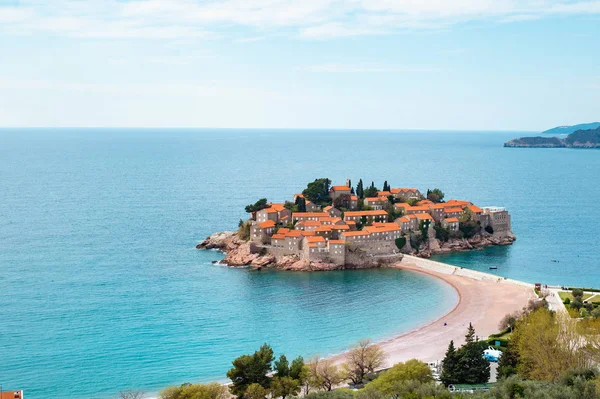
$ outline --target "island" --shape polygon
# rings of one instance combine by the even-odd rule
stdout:
[[[226,256],[220,263],[230,266],[270,267],[287,270],[327,270],[369,268],[380,267],[399,262],[405,253],[428,259],[431,255],[482,248],[493,245],[509,245],[516,239],[511,230],[511,216],[503,207],[479,207],[469,201],[452,199],[445,202],[443,192],[439,189],[428,190],[424,196],[417,188],[392,188],[386,181],[381,190],[373,183],[365,188],[361,178],[355,190],[348,179],[345,185],[331,185],[331,179],[321,178],[309,183],[304,191],[293,196],[293,200],[282,203],[269,203],[265,197],[245,207],[250,218],[239,222],[237,231],[214,233],[196,246],[200,249],[216,249],[224,252]]]
[[[566,138],[552,137],[525,137],[511,140],[505,143],[503,147],[524,148],[600,148],[600,126],[594,129],[582,130],[578,130],[570,134]]]

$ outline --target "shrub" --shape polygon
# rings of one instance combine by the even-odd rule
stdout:
[[[571,302],[570,298],[567,297],[563,302],[565,305],[569,305]]]
[[[395,240],[395,243],[398,249],[402,249],[406,244],[406,237],[400,237]]]
[[[434,229],[436,233],[436,238],[441,241],[445,242],[449,240],[450,236],[450,231],[440,226],[434,226]]]

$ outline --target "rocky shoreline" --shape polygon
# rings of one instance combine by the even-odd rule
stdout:
[[[295,271],[320,271],[350,269],[363,269],[383,267],[401,260],[403,255],[399,254],[395,257],[385,258],[381,257],[377,258],[364,257],[360,264],[352,264],[340,265],[322,262],[312,262],[290,255],[277,258],[269,253],[264,248],[253,243],[240,239],[236,233],[231,231],[227,231],[213,234],[198,244],[195,248],[208,250],[212,249],[222,251],[226,257],[218,263],[232,267],[249,267],[257,269],[268,268]],[[510,245],[517,239],[511,232],[508,236],[498,237],[488,234],[480,234],[468,239],[455,239],[444,242],[432,238],[417,251],[409,247],[405,249],[406,253],[424,258],[428,258],[432,255],[467,251],[497,245]]]

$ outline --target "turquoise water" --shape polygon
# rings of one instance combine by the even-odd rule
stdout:
[[[195,244],[209,233],[234,227],[243,215],[243,204],[260,195],[280,196],[293,194],[309,176],[322,174],[318,169],[311,174],[301,159],[281,153],[279,159],[262,150],[263,142],[276,142],[271,132],[61,131],[1,131],[0,136],[0,356],[0,383],[6,389],[24,389],[28,398],[108,399],[127,387],[153,393],[167,385],[193,381],[222,380],[234,357],[254,350],[265,341],[289,356],[337,353],[363,337],[379,339],[410,330],[449,311],[457,296],[448,286],[423,276],[392,270],[352,271],[321,273],[258,272],[230,269],[210,263],[223,257],[219,252],[195,250]],[[247,155],[257,152],[265,163],[252,170]],[[289,138],[279,145],[297,147],[295,135],[275,135]],[[272,175],[279,168],[289,170],[284,174]]]
[[[110,398],[122,388],[138,388],[152,393],[169,384],[222,379],[232,359],[268,341],[278,353],[309,355],[335,353],[363,337],[381,338],[413,328],[448,311],[456,297],[452,290],[432,279],[393,270],[354,271],[310,274],[262,272],[229,269],[210,263],[221,258],[218,252],[194,250],[195,244],[210,233],[233,228],[243,215],[243,206],[263,196],[278,202],[301,190],[307,181],[326,176],[342,183],[348,176],[356,184],[360,176],[381,185],[386,178],[393,186],[440,187],[452,198],[469,199],[480,205],[508,206],[518,240],[513,246],[445,256],[438,259],[483,271],[494,265],[498,274],[533,282],[600,286],[598,245],[600,152],[592,150],[546,149],[504,149],[501,144],[521,132],[432,132],[225,130],[32,130],[0,130],[0,267],[0,382],[6,388],[25,388],[28,398]]]

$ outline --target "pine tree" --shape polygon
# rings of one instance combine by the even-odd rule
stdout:
[[[472,323],[469,323],[469,327],[468,328],[467,333],[465,336],[465,340],[467,344],[475,342],[475,331],[472,325]]]
[[[348,179],[348,187],[352,188],[352,184],[350,179]]]
[[[382,191],[390,191],[390,188],[387,181],[388,180],[384,181],[383,187]]]
[[[457,383],[457,360],[456,350],[453,343],[455,342],[451,341],[446,352],[443,362],[442,371],[440,378],[443,384],[447,386],[450,384]]]

